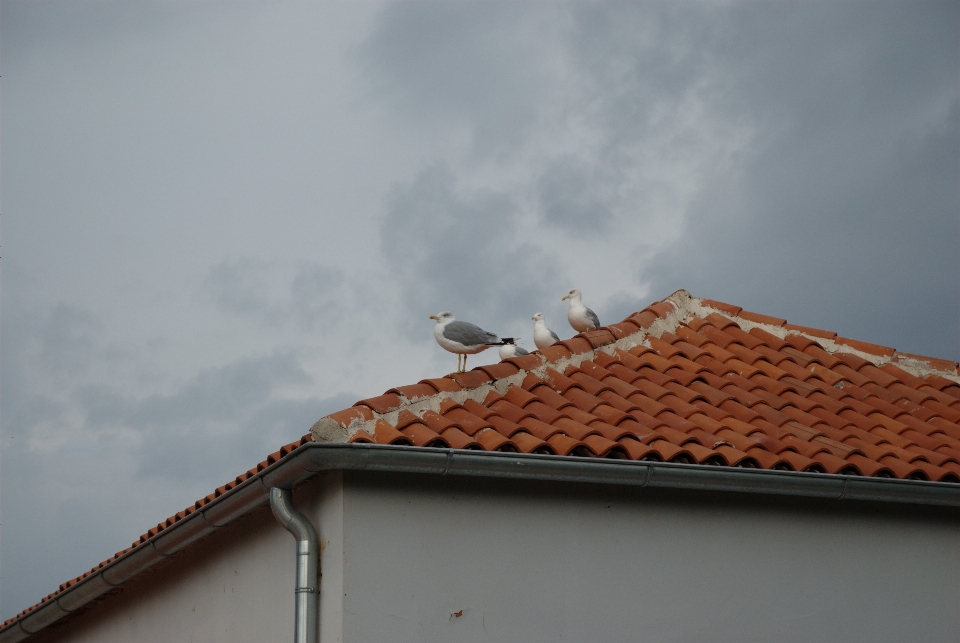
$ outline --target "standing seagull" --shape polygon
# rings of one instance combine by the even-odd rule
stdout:
[[[529,354],[529,352],[523,348],[511,342],[512,343],[504,343],[499,349],[499,356],[501,360]]]
[[[534,330],[534,342],[538,349],[543,349],[548,347],[560,340],[556,333],[549,329],[546,325],[544,317],[542,313],[538,312],[531,318],[535,321]]]
[[[513,338],[500,338],[496,335],[488,332],[471,323],[456,320],[453,314],[449,312],[442,312],[437,315],[431,315],[430,319],[436,320],[434,331],[436,340],[441,347],[450,352],[458,354],[458,372],[465,372],[467,355],[478,353],[492,346],[500,346],[514,343]]]
[[[598,317],[593,311],[582,304],[581,299],[581,291],[575,288],[570,290],[568,294],[563,297],[561,301],[569,299],[568,310],[568,320],[571,326],[579,332],[584,332],[600,328],[600,323]]]

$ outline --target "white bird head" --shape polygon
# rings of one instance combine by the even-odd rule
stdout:
[[[581,290],[574,288],[569,291],[561,300],[562,301],[569,299],[574,300],[580,300],[581,296]]]
[[[532,318],[532,320],[537,321],[544,321],[544,317],[542,313],[538,311]]]
[[[444,312],[436,314],[438,315],[431,315],[429,318],[438,322],[436,323],[445,323],[456,320],[454,316],[451,312]]]

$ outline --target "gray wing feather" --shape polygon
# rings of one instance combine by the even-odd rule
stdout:
[[[586,313],[587,317],[591,320],[594,325],[595,329],[600,329],[600,322],[598,316],[590,309],[586,307]]]
[[[560,341],[560,339],[556,333],[551,330],[550,329],[550,333],[555,343]]]
[[[515,350],[516,355],[527,355],[530,353],[529,352],[521,347],[517,346],[516,345]]]
[[[445,326],[443,332],[443,336],[451,341],[455,341],[465,346],[475,346],[501,343],[499,337],[482,329],[475,325],[467,322],[459,321],[453,321]]]

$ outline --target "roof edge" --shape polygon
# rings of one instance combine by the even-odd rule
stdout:
[[[658,317],[647,327],[583,352],[570,352],[569,356],[552,359],[538,349],[523,358],[540,359],[539,363],[533,367],[521,368],[514,374],[472,387],[451,391],[439,391],[433,395],[411,399],[400,394],[400,406],[382,413],[370,408],[367,412],[353,414],[348,420],[339,420],[331,414],[320,419],[311,427],[310,434],[315,442],[326,443],[347,442],[362,429],[373,436],[376,423],[381,419],[395,426],[401,412],[406,410],[421,418],[426,411],[440,412],[442,403],[448,399],[460,405],[470,399],[481,404],[491,391],[504,396],[511,385],[519,386],[530,373],[539,379],[545,379],[547,368],[563,372],[570,366],[579,366],[582,362],[594,359],[599,352],[614,353],[617,349],[627,351],[643,343],[647,336],[659,337],[665,332],[672,332],[693,314],[692,308],[700,302],[686,291],[680,289],[661,302],[673,307],[667,314],[657,313]],[[573,338],[585,337],[582,332]],[[515,358],[506,361],[514,362]]]
[[[703,318],[712,313],[716,313],[735,321],[746,333],[755,328],[763,330],[781,339],[794,335],[801,336],[817,343],[829,354],[851,354],[866,360],[878,367],[891,364],[919,378],[936,375],[960,384],[960,374],[957,362],[943,359],[900,352],[893,348],[868,343],[839,336],[836,333],[798,326],[763,315],[742,311],[736,314],[731,312],[731,306],[710,300],[693,298],[703,313],[694,315]],[[772,321],[762,321],[763,317]],[[783,323],[771,323],[777,321]]]
[[[537,350],[519,360],[515,358],[504,360],[518,366],[518,372],[475,386],[449,391],[439,391],[432,395],[410,398],[398,391],[399,406],[386,411],[378,411],[359,402],[351,408],[323,417],[311,427],[310,434],[315,443],[346,443],[361,430],[374,436],[376,423],[382,420],[396,427],[401,412],[407,411],[421,418],[426,411],[441,412],[441,405],[446,399],[460,405],[470,399],[481,404],[491,391],[504,396],[510,386],[522,387],[522,382],[530,374],[544,380],[548,368],[563,373],[567,368],[595,358],[600,351],[612,354],[617,350],[627,351],[639,345],[651,348],[647,337],[659,338],[666,332],[674,332],[677,327],[695,317],[704,319],[711,314],[718,314],[733,321],[747,333],[755,327],[784,340],[788,335],[799,335],[817,343],[827,352],[851,354],[866,360],[878,367],[892,364],[919,378],[937,374],[960,384],[956,362],[902,353],[890,348],[837,336],[832,332],[788,324],[786,320],[747,311],[722,302],[696,297],[681,288],[646,310],[657,316],[647,326],[618,338],[605,327],[591,333],[604,333],[614,340],[597,344],[597,338],[583,333],[573,336],[589,340],[595,348],[556,358]],[[530,358],[539,360],[539,364],[525,368],[518,365]],[[639,327],[636,313],[624,321]],[[952,363],[953,370],[945,370],[937,366]]]
[[[55,598],[12,621],[0,631],[0,643],[18,643],[81,608],[214,531],[267,504],[269,487],[291,488],[325,470],[346,470],[590,483],[653,488],[684,489],[813,498],[843,501],[860,501],[960,508],[960,487],[956,484],[843,475],[640,461],[367,444],[338,444],[309,442],[218,498],[217,502],[176,523],[101,568],[98,572],[59,593]]]

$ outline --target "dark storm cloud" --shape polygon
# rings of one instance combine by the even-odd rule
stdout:
[[[743,120],[732,108],[698,118],[696,111],[715,98],[724,82],[702,44],[710,38],[714,10],[702,6],[647,4],[492,5],[488,3],[433,4],[399,3],[385,10],[361,52],[372,93],[396,109],[402,127],[420,127],[431,136],[456,138],[464,127],[473,134],[468,151],[490,151],[482,133],[494,126],[495,155],[486,160],[501,169],[515,168],[514,177],[494,181],[494,190],[517,203],[501,226],[515,224],[522,203],[539,217],[546,231],[565,233],[562,239],[545,240],[532,233],[530,243],[573,275],[585,272],[583,265],[636,253],[639,246],[655,246],[682,198],[676,194],[702,166],[723,165]],[[456,181],[486,176],[487,168],[478,168],[473,161],[447,164]],[[597,240],[604,234],[611,238],[603,253],[581,248],[582,236]],[[621,272],[626,292],[640,286],[635,271]],[[518,117],[529,109],[536,118]],[[657,226],[651,236],[644,226]]]
[[[532,314],[531,304],[562,290],[561,281],[554,262],[519,237],[517,223],[518,205],[509,195],[488,191],[458,191],[455,177],[446,166],[436,165],[423,170],[411,184],[397,186],[389,198],[387,215],[382,227],[382,249],[393,277],[397,282],[407,323],[398,322],[413,338],[431,337],[424,330],[427,316],[447,309],[496,333],[497,324],[507,324]]]
[[[960,47],[955,26],[960,20],[956,4],[869,4],[791,5],[787,16],[764,4],[736,10],[713,54],[731,73],[730,100],[765,123],[765,131],[737,173],[712,177],[690,209],[685,236],[651,263],[648,273],[658,297],[678,287],[790,319],[796,323],[830,328],[843,334],[923,354],[957,358],[960,299],[960,145],[958,99]],[[748,51],[735,43],[751,43]]]
[[[677,242],[650,260],[637,256],[637,275],[660,298],[680,287],[793,319],[910,351],[956,357],[960,351],[960,224],[958,112],[958,5],[954,3],[852,3],[810,2],[786,4],[578,3],[553,11],[566,80],[576,88],[547,94],[564,98],[568,122],[587,122],[586,147],[533,157],[531,193],[543,222],[579,234],[610,234],[611,253],[630,251],[618,241],[639,233],[624,224],[656,218],[661,197],[676,193],[677,185],[657,176],[657,167],[689,167],[690,198],[674,216],[681,231]],[[518,44],[509,22],[524,23],[517,14],[468,2],[429,15],[432,5],[396,4],[383,14],[366,50],[379,82],[389,84],[391,101],[408,105],[408,121],[434,123],[461,119],[476,132],[495,122],[514,137],[512,151],[536,138],[537,120],[507,119],[487,102],[494,95],[506,105],[532,105],[542,114],[551,104],[517,83],[534,73],[541,83],[553,78],[535,51],[522,73],[500,59],[526,50],[530,40]],[[390,208],[394,229],[406,210],[395,203]],[[419,212],[416,229],[430,229],[427,211]],[[471,175],[471,168],[457,168],[452,183]],[[649,149],[658,161],[645,165],[638,160]],[[518,199],[523,189],[504,190],[503,199]],[[489,56],[476,53],[494,42],[500,46]],[[515,212],[497,223],[508,228]],[[459,275],[461,263],[448,262]],[[461,33],[470,20],[469,38]]]

